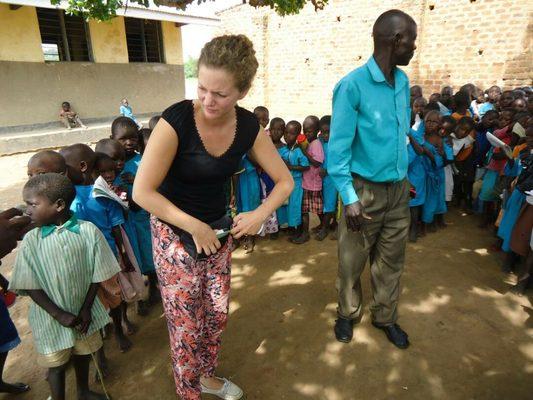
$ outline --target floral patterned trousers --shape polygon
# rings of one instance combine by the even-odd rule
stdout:
[[[172,229],[162,221],[152,217],[151,221],[154,257],[170,339],[172,364],[177,393],[183,400],[199,400],[201,396],[200,376],[213,377],[216,368],[221,341],[221,335],[226,325],[229,302],[231,262],[231,237],[216,254],[204,259],[195,260],[188,254]]]

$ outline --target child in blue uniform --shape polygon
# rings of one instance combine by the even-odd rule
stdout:
[[[124,148],[125,152],[126,160],[124,168],[117,179],[117,184],[124,185],[127,189],[128,197],[131,199],[133,184],[141,159],[141,155],[137,152],[139,143],[139,138],[136,124],[131,119],[124,117],[119,117],[114,120],[111,127],[111,138],[118,141]],[[149,299],[150,303],[154,303],[160,300],[159,291],[157,287],[157,279],[153,260],[152,245],[150,222],[150,214],[131,201],[129,217],[131,219],[139,248],[141,258],[139,263],[142,273],[148,277],[150,286],[149,291]],[[145,315],[147,311],[143,302],[139,302],[138,314]]]
[[[260,190],[261,192],[260,185],[259,176],[257,172],[256,167],[250,160],[246,154],[241,161],[240,168],[243,172],[238,175],[238,189],[237,208],[239,213],[252,211],[261,205]],[[243,240],[243,247],[246,253],[249,253],[253,252],[255,244],[255,239],[253,235],[248,235]]]
[[[327,115],[322,117],[319,122],[320,126],[320,134],[319,138],[322,143],[324,151],[324,162],[320,172],[323,179],[323,187],[322,191],[323,199],[323,218],[321,228],[317,233],[315,238],[320,241],[324,239],[331,230],[332,232],[332,239],[336,238],[333,232],[336,230],[336,222],[335,213],[337,205],[338,193],[329,174],[328,176],[327,169],[328,149],[330,132],[331,116]]]
[[[296,140],[302,129],[301,124],[297,121],[290,121],[286,126],[284,137],[286,145],[278,149],[280,155],[287,165],[294,180],[294,188],[289,198],[288,204],[283,206],[278,209],[278,220],[281,226],[286,223],[291,230],[292,235],[291,239],[295,238],[299,236],[298,228],[302,222],[302,209],[303,191],[302,182],[303,172],[310,168],[309,161],[300,148],[296,144]]]
[[[411,216],[411,221],[409,235],[409,242],[416,242],[418,237],[418,226],[420,222],[422,207],[425,201],[426,195],[426,172],[423,159],[427,150],[424,146],[425,142],[423,132],[411,129],[409,137],[408,152],[408,180],[414,188],[416,196],[410,200],[409,204]]]

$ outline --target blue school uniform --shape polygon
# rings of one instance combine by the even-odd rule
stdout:
[[[426,172],[423,159],[428,157],[417,154],[410,142],[408,145],[408,160],[409,164],[408,169],[408,179],[412,186],[414,186],[416,193],[416,197],[410,200],[409,207],[414,207],[423,205],[426,198]],[[425,142],[424,140],[423,133],[418,130],[411,130],[411,133],[418,143],[423,146]]]
[[[443,158],[432,144],[427,142],[423,145],[430,150],[435,159],[435,165],[427,156],[423,159],[426,172],[426,197],[422,213],[422,221],[428,224],[433,222],[435,215],[446,213],[447,209],[445,198],[445,185],[444,162]]]
[[[280,226],[288,224],[289,227],[298,227],[302,222],[302,212],[303,190],[302,183],[303,171],[290,171],[294,181],[294,188],[288,200],[288,205],[281,206],[277,211],[278,222]],[[285,146],[277,150],[283,160],[287,161],[290,165],[306,167],[310,165],[308,160],[299,147],[290,150],[287,146]]]
[[[7,307],[2,299],[0,297],[0,353],[5,353],[10,351],[19,345],[21,341],[12,320],[11,319]]]
[[[337,205],[338,193],[331,177],[327,174],[323,179],[323,186],[322,190],[323,198],[323,213],[331,213],[335,212]],[[328,147],[330,142],[321,141],[323,146],[324,152],[324,161],[323,166],[327,171]]]
[[[114,254],[118,257],[118,250],[112,233],[112,229],[117,226],[123,225],[125,222],[123,211],[121,206],[113,200],[100,197],[95,199],[92,195],[93,185],[75,185],[76,192],[76,196],[71,205],[70,209],[75,215],[77,219],[88,221],[94,224],[103,234]]]
[[[497,234],[503,240],[502,249],[505,253],[511,251],[510,245],[512,232],[515,224],[518,219],[522,207],[526,200],[526,195],[521,192],[516,188],[515,188],[506,203],[503,215]]]
[[[139,264],[141,271],[144,274],[155,272],[155,268],[153,260],[150,220],[150,216],[148,212],[143,209],[140,209],[135,211],[131,210],[128,215],[128,220],[125,229],[135,253],[135,248],[137,245],[137,251],[140,255]],[[141,154],[136,154],[126,162],[124,168],[120,175],[117,179],[117,183],[127,188],[128,198],[131,198],[133,185],[122,181],[121,176],[128,173],[136,176],[141,159]]]
[[[244,171],[238,175],[239,195],[237,201],[237,208],[239,212],[247,212],[255,210],[261,203],[260,195],[261,191],[260,187],[259,176],[255,167],[246,155],[242,159],[240,165],[240,169],[244,169]]]

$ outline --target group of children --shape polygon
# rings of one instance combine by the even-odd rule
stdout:
[[[98,376],[101,380],[108,373],[108,365],[102,342],[107,333],[108,322],[112,320],[119,351],[127,352],[133,344],[128,337],[135,333],[135,326],[128,320],[128,305],[136,305],[137,315],[146,316],[150,307],[161,300],[153,261],[149,214],[132,201],[132,187],[149,132],[141,131],[133,119],[123,116],[113,120],[110,138],[100,140],[93,151],[88,145],[79,143],[63,148],[58,152],[48,150],[39,152],[30,158],[27,169],[29,179],[23,191],[25,213],[30,216],[36,228],[26,235],[17,256],[9,288],[19,294],[29,296],[33,299],[29,317],[40,364],[48,369],[47,379],[54,399],[65,399],[65,368],[71,360],[75,369],[79,399],[102,400],[107,398],[88,389],[88,367],[91,355],[97,360]],[[151,127],[157,122],[156,118],[150,121]]]
[[[263,236],[268,234],[272,240],[278,239],[280,231],[288,234],[290,243],[301,244],[309,241],[311,232],[315,234],[315,239],[321,241],[329,235],[334,240],[336,236],[336,214],[338,198],[337,192],[327,173],[326,159],[331,117],[328,115],[321,118],[312,115],[305,118],[303,124],[294,120],[287,122],[278,117],[270,119],[268,109],[263,106],[255,107],[254,113],[265,133],[269,136],[292,175],[295,184],[294,189],[286,203],[270,216],[259,234]],[[274,184],[270,177],[256,165],[254,161],[245,156],[242,161],[241,169],[233,179],[233,190],[230,196],[236,198],[231,203],[234,213],[250,211],[258,207],[272,191]],[[255,241],[253,236],[248,236],[241,242],[246,252],[253,252]],[[310,230],[310,213],[316,214],[320,221],[319,225]]]
[[[494,228],[499,240],[494,250],[503,250],[506,254],[504,268],[505,272],[516,271],[519,281],[513,290],[521,294],[528,285],[533,259],[530,242],[533,223],[533,210],[529,204],[533,202],[531,175],[533,136],[533,90],[529,87],[503,91],[495,85],[484,92],[471,84],[466,84],[454,95],[451,87],[444,87],[441,93],[433,93],[426,102],[419,86],[412,86],[411,91],[412,126],[408,138],[408,151],[409,159],[408,178],[412,185],[410,207],[412,215],[409,238],[414,243],[418,238],[445,226],[444,216],[451,202],[468,214],[478,213],[482,216],[481,228]]]

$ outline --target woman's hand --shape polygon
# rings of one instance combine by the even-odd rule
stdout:
[[[231,234],[237,239],[247,235],[253,236],[258,234],[266,218],[264,218],[258,210],[255,210],[251,212],[246,212],[239,214],[234,218],[234,222]]]
[[[197,249],[198,254],[203,253],[208,256],[216,253],[221,246],[220,242],[216,236],[215,231],[208,225],[200,221],[198,221],[193,227],[190,231]]]

